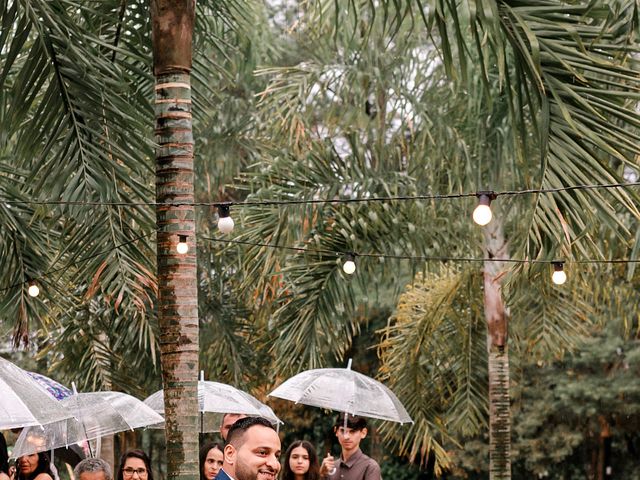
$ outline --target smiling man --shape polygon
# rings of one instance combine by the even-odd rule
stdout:
[[[334,432],[342,448],[340,459],[336,462],[330,453],[322,461],[320,473],[323,480],[381,480],[381,472],[378,463],[360,450],[360,442],[367,436],[367,423],[365,418],[348,414],[345,427],[344,413],[337,418],[334,427]]]
[[[227,436],[227,442],[224,448],[224,457],[222,467],[215,480],[276,480],[281,467],[279,461],[281,450],[281,443],[277,433],[269,421],[260,417],[247,417],[236,421],[230,429]]]

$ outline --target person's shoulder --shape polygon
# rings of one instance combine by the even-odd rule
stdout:
[[[360,460],[365,461],[369,463],[375,463],[377,466],[377,461],[363,452],[361,449],[359,452]]]
[[[232,480],[232,478],[223,470],[225,469],[220,469],[217,475],[214,480]]]
[[[368,472],[380,474],[380,467],[377,461],[374,459],[365,454],[363,454],[363,460],[367,462],[367,466],[366,468]]]
[[[52,476],[47,473],[41,473],[37,475],[33,480],[53,480]]]

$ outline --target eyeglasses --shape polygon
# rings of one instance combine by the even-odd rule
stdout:
[[[135,474],[138,474],[139,478],[147,474],[147,469],[143,468],[136,469],[128,467],[123,469],[123,473],[125,477],[131,477]]]

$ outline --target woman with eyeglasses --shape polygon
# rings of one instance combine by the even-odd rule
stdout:
[[[120,465],[117,474],[117,480],[153,480],[153,476],[150,463],[150,460],[147,454],[141,450],[134,449],[136,450],[130,450],[123,454],[120,460]]]

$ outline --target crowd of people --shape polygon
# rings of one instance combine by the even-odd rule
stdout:
[[[381,480],[380,468],[377,462],[362,452],[359,445],[368,433],[366,418],[341,414],[334,423],[333,431],[341,447],[340,457],[336,459],[329,452],[321,461],[313,444],[305,440],[296,440],[290,444],[281,459],[281,441],[277,432],[269,421],[260,417],[249,417],[239,414],[226,414],[221,421],[220,432],[224,444],[210,442],[203,445],[199,452],[200,480]],[[0,480],[57,480],[46,453],[40,452],[18,458],[15,467],[9,466],[4,439],[0,433]],[[151,460],[144,451],[135,449],[125,452],[120,459],[115,480],[153,480]],[[98,458],[87,458],[78,463],[74,469],[75,480],[114,480],[111,468],[107,462]]]

